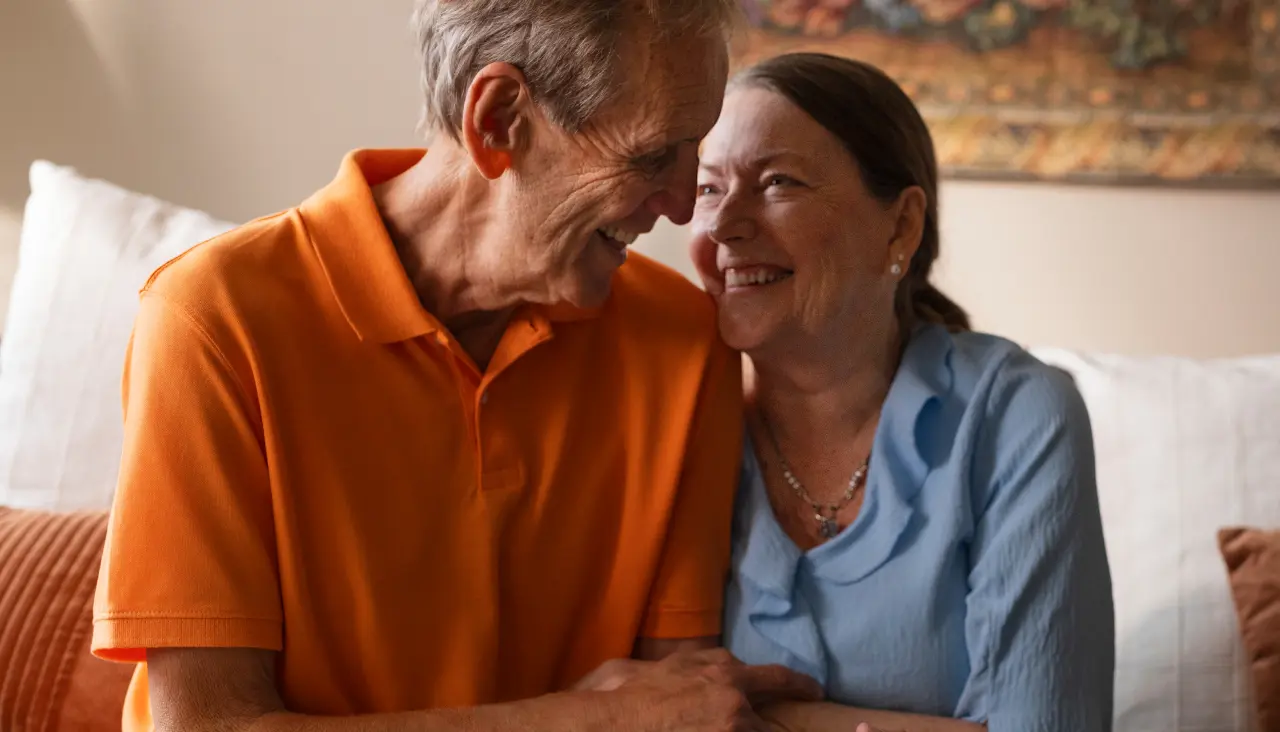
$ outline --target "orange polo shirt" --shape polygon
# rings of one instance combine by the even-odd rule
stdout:
[[[149,647],[249,647],[281,651],[278,686],[289,709],[305,714],[344,715],[481,704],[534,696],[564,688],[606,659],[629,656],[637,637],[684,638],[718,634],[742,427],[739,361],[718,340],[712,302],[679,275],[634,253],[614,277],[612,295],[598,311],[527,306],[513,316],[487,370],[480,372],[446,329],[421,306],[378,214],[369,188],[412,167],[423,151],[361,151],[346,158],[335,181],[296,209],[256,221],[197,247],[161,268],[144,287],[124,375],[125,439],[120,477],[95,606],[93,648],[103,658],[140,663]],[[151,730],[143,662],[139,664],[126,711],[125,731]]]

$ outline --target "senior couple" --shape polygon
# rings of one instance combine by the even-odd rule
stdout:
[[[970,332],[965,314],[929,282],[939,248],[937,172],[929,133],[910,100],[880,71],[821,54],[781,56],[726,81],[730,0],[420,0],[415,16],[431,150],[353,152],[332,183],[297,208],[256,221],[193,249],[153,274],[143,293],[125,374],[126,444],[95,611],[94,652],[138,665],[124,717],[127,732],[485,732],[501,730],[965,730],[1078,732],[1110,729],[1113,613],[1087,415],[1071,383],[1008,342]],[[626,247],[663,217],[693,227],[691,252],[706,293]]]

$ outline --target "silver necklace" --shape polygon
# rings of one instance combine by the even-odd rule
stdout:
[[[869,467],[870,456],[854,471],[840,500],[835,503],[822,503],[813,499],[793,472],[783,454],[777,437],[763,409],[759,409],[760,418],[778,459],[784,478],[797,496],[814,510],[813,518],[818,522],[820,530],[824,538],[829,539],[834,538],[839,532],[837,514],[851,501],[863,484]]]

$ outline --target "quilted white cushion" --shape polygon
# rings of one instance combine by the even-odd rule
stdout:
[[[1252,694],[1225,570],[1215,539],[1219,527],[1235,525],[1280,528],[1280,356],[1216,361],[1093,356],[1056,350],[1039,350],[1035,355],[1072,373],[1086,401],[1094,428],[1101,507],[1114,585],[1117,639],[1115,732],[1252,732]]]
[[[26,508],[66,510],[109,508],[115,484],[122,439],[120,390],[124,355],[137,307],[137,292],[152,271],[184,250],[233,226],[229,223],[106,183],[82,178],[72,169],[39,160],[30,169],[31,194],[26,206],[15,278],[0,348],[0,504]]]

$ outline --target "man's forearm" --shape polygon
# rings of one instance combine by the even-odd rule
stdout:
[[[821,691],[814,681],[781,666],[746,666],[722,650],[679,651],[658,662],[622,661],[632,665],[610,692],[582,689],[520,701],[476,707],[362,716],[324,717],[290,713],[275,685],[276,652],[246,648],[222,649],[149,649],[148,654],[148,680],[156,732],[545,732],[629,732],[677,729],[695,731],[759,728],[761,721],[751,707],[761,699],[818,699]]]
[[[894,732],[978,732],[985,730],[983,726],[957,719],[924,716],[887,711],[869,710],[829,703],[786,703],[773,705],[763,711],[761,715],[789,732],[851,732],[861,723],[866,723],[878,729]]]
[[[551,695],[524,701],[469,708],[344,717],[326,717],[277,712],[201,728],[198,732],[528,732],[551,730],[570,732],[601,732],[622,729],[613,705],[619,695],[588,692]],[[157,726],[158,732],[165,732],[164,726]],[[186,728],[182,732],[197,732]]]
[[[609,693],[573,691],[521,701],[476,707],[338,717],[290,713],[276,688],[276,654],[267,650],[242,649],[152,649],[148,651],[148,680],[155,731],[159,732],[520,732],[550,729],[583,732],[630,729],[646,703],[633,691]]]

